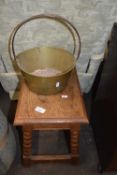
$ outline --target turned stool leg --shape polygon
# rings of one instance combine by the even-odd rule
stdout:
[[[26,126],[24,127],[23,128],[23,164],[27,166],[30,165],[31,161],[30,159],[32,154],[32,132],[31,128],[30,128]]]
[[[71,158],[72,163],[76,163],[78,161],[79,153],[79,139],[80,127],[77,127],[77,130],[76,128],[72,128],[70,131],[70,144],[71,154],[72,160]]]

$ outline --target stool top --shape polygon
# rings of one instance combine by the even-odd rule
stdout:
[[[74,122],[79,123],[88,123],[88,119],[82,96],[81,95],[79,83],[76,73],[76,71],[73,71],[66,87],[64,91],[55,95],[38,95],[35,93],[29,90],[29,89],[23,80],[20,91],[20,93],[17,108],[15,117],[14,121],[14,125],[37,124],[44,123],[46,122],[49,123],[62,123],[66,122],[70,123]]]

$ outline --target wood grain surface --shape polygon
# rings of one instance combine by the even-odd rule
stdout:
[[[67,86],[64,91],[58,94],[54,95],[48,95],[46,96],[42,95],[38,95],[35,93],[29,90],[29,89],[24,81],[22,81],[21,86],[20,94],[18,103],[15,117],[14,121],[14,125],[20,125],[37,123],[43,123],[47,122],[52,123],[67,123],[71,122],[82,123],[88,123],[88,119],[82,96],[80,90],[79,82],[76,73],[75,69],[72,73]],[[44,108],[46,110],[45,113],[36,112],[35,110],[36,106]],[[66,97],[67,95],[67,98],[63,98],[65,94]]]

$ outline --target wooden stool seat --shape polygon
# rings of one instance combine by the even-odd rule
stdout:
[[[54,95],[50,95],[46,96],[42,95],[38,95],[35,93],[29,90],[29,89],[23,80],[21,87],[18,103],[15,117],[14,121],[14,125],[18,126],[22,126],[23,132],[23,162],[26,164],[37,161],[58,160],[69,160],[76,161],[79,156],[79,144],[78,142],[79,140],[80,124],[87,124],[88,120],[83,100],[80,90],[79,83],[77,78],[76,71],[74,70],[68,82],[68,84],[64,91],[58,94]],[[66,155],[32,155],[32,131],[35,130],[69,130],[70,132],[70,153]]]

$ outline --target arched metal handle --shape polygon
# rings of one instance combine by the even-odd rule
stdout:
[[[62,24],[68,29],[72,36],[74,42],[74,46],[73,53],[74,57],[76,57],[76,61],[77,61],[80,53],[81,47],[81,43],[79,34],[77,30],[73,25],[73,24],[66,19],[60,16],[51,14],[47,15],[49,14],[39,14],[41,15],[37,15],[29,18],[23,21],[16,26],[13,30],[9,38],[8,47],[9,54],[12,61],[14,61],[16,59],[16,55],[14,47],[14,40],[17,32],[21,27],[22,26],[26,23],[32,21],[30,20],[41,19],[49,19],[54,20]],[[76,50],[76,43],[78,44],[78,48]],[[77,40],[76,38],[77,36]]]

